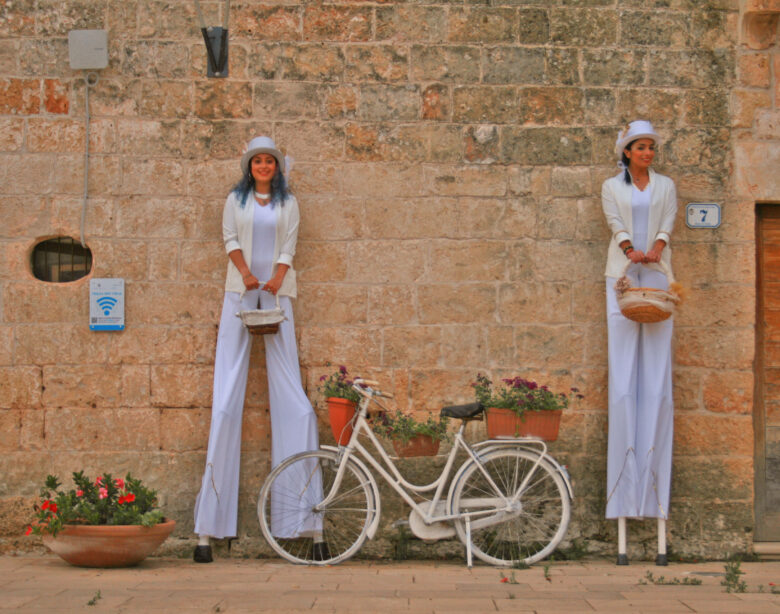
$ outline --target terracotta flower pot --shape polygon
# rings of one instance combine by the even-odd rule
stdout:
[[[330,423],[333,435],[338,445],[347,445],[352,435],[353,430],[351,424],[353,418],[356,410],[356,404],[352,401],[343,398],[333,397],[329,397],[327,401]]]
[[[513,436],[517,437],[528,436],[536,436],[548,441],[555,441],[558,436],[562,410],[552,411],[526,411],[522,416],[518,416],[513,410],[502,408],[486,408],[486,423],[488,438],[494,438],[500,436]]]
[[[398,440],[393,440],[393,446],[396,454],[400,457],[433,456],[437,454],[440,446],[440,442],[427,435],[416,435],[410,439],[406,444]]]
[[[169,520],[150,527],[138,525],[67,525],[55,536],[43,534],[43,543],[56,554],[72,565],[84,567],[126,567],[136,565],[146,558],[168,537],[175,527],[175,521]]]

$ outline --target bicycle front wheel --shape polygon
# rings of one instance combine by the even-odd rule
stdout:
[[[504,448],[488,452],[480,458],[480,463],[471,461],[461,473],[450,493],[450,506],[453,514],[469,514],[472,551],[477,557],[490,564],[501,566],[508,566],[519,563],[531,564],[551,554],[566,534],[571,512],[570,498],[563,479],[553,466],[527,450]],[[464,544],[468,543],[465,517],[454,520],[458,536]]]
[[[326,505],[316,508],[333,489],[339,467],[338,453],[327,450],[319,450],[299,454],[286,459],[270,473],[261,490],[258,505],[258,515],[262,532],[271,547],[282,557],[293,563],[320,565],[333,564],[345,560],[359,550],[367,536],[367,530],[375,512],[375,496],[370,479],[355,462],[348,460],[338,488]]]

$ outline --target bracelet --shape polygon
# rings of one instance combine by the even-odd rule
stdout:
[[[634,250],[633,245],[629,244],[622,250],[625,256],[626,255],[627,256],[629,252]]]

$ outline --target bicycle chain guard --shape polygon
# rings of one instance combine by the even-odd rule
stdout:
[[[449,538],[455,536],[455,528],[450,522],[442,521],[426,525],[424,519],[417,511],[413,509],[410,514],[409,519],[409,527],[417,538],[427,541],[435,541]],[[436,506],[434,516],[441,516],[447,514],[446,501],[439,501]],[[425,501],[419,504],[421,509],[427,512],[431,502]]]

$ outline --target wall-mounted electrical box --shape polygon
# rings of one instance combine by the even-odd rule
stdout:
[[[71,30],[68,36],[69,60],[71,69],[83,69],[92,70],[105,68],[108,64],[107,30]]]

